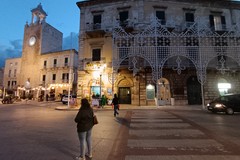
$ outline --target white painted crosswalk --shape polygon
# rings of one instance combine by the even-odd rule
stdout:
[[[239,156],[235,156],[223,155],[225,156],[219,155],[179,155],[175,156],[126,156],[125,160],[239,160],[240,157]]]
[[[227,147],[219,141],[211,137],[207,134],[205,130],[202,130],[191,123],[174,115],[169,112],[161,111],[152,111],[146,114],[144,111],[134,110],[132,114],[130,125],[129,134],[127,144],[127,151],[125,156],[125,160],[216,160],[240,160],[240,155],[234,153]]]
[[[163,136],[168,136],[170,135],[176,137],[195,137],[204,136],[204,133],[196,129],[186,129],[179,128],[175,129],[161,129],[161,131],[158,130],[158,129],[138,130],[131,129],[129,132],[129,134],[132,136],[145,137],[156,136],[154,137]]]

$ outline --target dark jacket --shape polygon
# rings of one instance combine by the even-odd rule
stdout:
[[[75,118],[75,122],[77,123],[77,131],[80,132],[84,132],[90,130],[93,126],[93,110],[90,106],[89,108],[83,109],[80,108],[78,113],[77,114]]]
[[[113,106],[114,105],[118,105],[119,103],[119,99],[116,97],[114,97],[112,101]]]

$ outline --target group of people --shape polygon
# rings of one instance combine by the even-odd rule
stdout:
[[[93,93],[92,98],[93,99],[97,100],[97,104],[94,103],[94,105],[98,105],[98,106],[103,108],[107,103],[108,99],[105,95],[102,95],[101,98],[99,94],[94,95],[96,94]]]
[[[75,158],[78,160],[85,160],[85,157],[92,158],[92,129],[94,125],[94,113],[92,108],[89,102],[86,98],[82,98],[84,99],[81,99],[81,106],[74,120],[77,124],[77,131],[80,144],[80,155]],[[112,101],[112,105],[114,106],[114,116],[118,115],[119,114],[117,110],[119,110],[119,100],[116,93],[115,95],[114,93],[114,97]]]

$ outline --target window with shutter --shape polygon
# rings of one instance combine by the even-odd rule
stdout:
[[[162,25],[165,25],[166,24],[165,15],[165,11],[156,11],[156,16]]]
[[[56,74],[53,74],[52,79],[54,82],[56,79]]]
[[[93,49],[92,52],[92,61],[100,61],[101,59],[101,49]]]
[[[187,13],[185,14],[186,22],[194,22],[194,14],[192,13]]]
[[[94,15],[93,18],[93,29],[101,29],[101,27],[102,15],[100,14],[98,15]]]
[[[54,63],[53,66],[56,67],[57,67],[57,59],[54,59]]]
[[[64,66],[68,66],[68,57],[66,57],[64,61]]]
[[[46,75],[43,75],[42,80],[44,83],[46,79]]]
[[[216,31],[222,31],[226,30],[226,25],[225,16],[217,15],[210,15],[209,18],[211,30],[212,29]]]
[[[193,25],[194,21],[194,13],[185,13],[186,27],[189,27]]]
[[[45,59],[44,64],[44,68],[48,67],[47,66],[47,61]]]
[[[119,16],[120,24],[122,27],[126,27],[128,24],[127,19],[128,21],[129,14],[128,16],[128,11],[121,11],[123,12],[119,12]]]

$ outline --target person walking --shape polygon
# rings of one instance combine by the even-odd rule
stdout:
[[[92,158],[92,138],[91,136],[92,132],[92,128],[94,124],[93,120],[93,116],[94,116],[93,110],[90,105],[90,104],[86,98],[83,98],[81,101],[81,106],[75,118],[75,122],[77,123],[77,130],[80,143],[80,154],[77,158],[76,156],[76,160],[85,160],[85,156],[89,158]],[[86,153],[86,149],[87,147],[87,151]]]
[[[115,95],[114,93],[114,97],[112,101],[112,104],[114,108],[114,116],[116,117],[117,114],[119,114],[117,110],[119,109],[119,100],[116,93]]]

